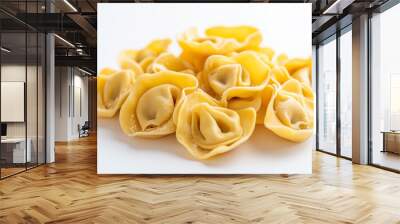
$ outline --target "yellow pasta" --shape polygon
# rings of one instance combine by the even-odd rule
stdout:
[[[313,135],[314,121],[314,94],[311,88],[311,70],[312,63],[311,58],[291,58],[284,54],[276,55],[273,49],[262,44],[262,34],[257,28],[250,26],[214,26],[205,30],[204,35],[200,35],[194,27],[188,30],[176,38],[181,50],[177,55],[169,52],[170,39],[158,39],[152,41],[142,49],[129,49],[121,52],[117,60],[121,70],[108,68],[102,69],[97,79],[98,97],[98,113],[100,117],[112,117],[119,113],[119,124],[124,133],[129,136],[151,138],[156,138],[175,133],[176,139],[195,159],[206,160],[230,151],[247,141],[255,130],[255,125],[260,124],[281,138],[295,142],[304,142]]]
[[[209,55],[204,55],[197,53],[192,52],[185,50],[183,50],[179,56],[182,60],[189,62],[192,66],[195,72],[200,72],[203,70],[204,64]]]
[[[203,37],[199,35],[197,29],[191,28],[178,37],[178,42],[182,49],[187,52],[192,52],[198,54],[204,55],[223,54],[228,54],[240,48],[240,44],[234,39],[227,39],[219,37],[211,37],[205,36]]]
[[[189,74],[170,71],[161,71],[156,73],[143,75],[139,77],[132,88],[129,96],[121,108],[119,119],[122,130],[129,136],[152,137],[161,137],[175,132],[175,125],[172,119],[175,107],[181,95],[182,90],[186,88],[193,88],[197,87],[197,81],[195,77]]]
[[[312,136],[314,125],[314,95],[312,90],[306,85],[301,84],[300,82],[294,79],[290,79],[281,86],[270,100],[265,117],[264,124],[266,127],[279,136],[286,139],[296,142],[302,142]]]
[[[226,39],[233,39],[237,41],[237,47],[236,51],[240,51],[250,49],[258,48],[262,40],[262,36],[260,32],[257,28],[249,26],[217,26],[208,28],[205,32],[207,36],[212,37],[218,37]]]
[[[122,69],[131,69],[134,73],[138,75],[143,73],[146,69],[149,64],[149,60],[154,60],[157,56],[166,51],[171,43],[171,39],[158,39],[151,42],[144,48],[140,50],[136,50],[130,49],[122,51],[118,57],[118,61]]]
[[[275,66],[271,69],[271,78],[272,78],[277,82],[280,84],[282,84],[291,79],[291,77],[289,73],[286,68],[286,67],[279,65]]]
[[[185,147],[194,158],[202,160],[211,158],[212,157],[229,151],[246,141],[251,135],[255,127],[256,113],[254,109],[248,108],[236,111],[224,107],[216,100],[201,90],[198,90],[188,95],[184,95],[181,103],[174,117],[177,122],[176,136],[178,141]]]
[[[108,68],[101,70],[97,78],[97,93],[98,115],[101,117],[113,117],[120,108],[129,93],[130,89],[135,81],[135,75],[130,70],[126,70],[118,71]]]
[[[273,60],[275,53],[275,52],[272,48],[266,47],[257,47],[253,49],[251,49],[265,56],[267,58],[263,59],[267,62],[271,62]]]
[[[266,105],[271,94],[271,90],[265,88],[269,81],[270,67],[262,59],[259,54],[253,51],[245,51],[230,57],[219,55],[210,56],[206,61],[204,70],[198,76],[202,88],[204,89],[214,97],[221,100],[226,107],[237,110],[251,107],[255,109],[259,115],[258,123],[263,123],[262,117],[264,117]]]
[[[180,72],[184,72],[188,73],[193,74],[193,67],[189,63],[182,59],[178,57],[177,57],[171,53],[166,52],[161,54],[158,57],[153,60],[151,64],[147,66],[146,71],[146,72],[151,73],[168,70]]]
[[[210,56],[207,60],[203,71],[198,74],[201,85],[208,93],[217,98],[222,97],[225,91],[234,87],[255,86],[261,85],[268,82],[270,69],[269,65],[265,63],[258,54],[252,51],[245,51],[230,57],[219,55]]]
[[[243,51],[249,49],[258,49],[262,39],[261,33],[256,28],[248,26],[234,26],[230,27],[224,26],[215,26],[217,27],[212,27],[206,30],[206,36],[200,36],[195,28],[188,29],[188,30],[178,37],[178,42],[182,49],[182,53],[180,57],[189,62],[194,66],[196,72],[202,71],[204,63],[208,56],[213,55],[227,55],[237,51]]]
[[[306,85],[311,86],[312,82],[312,60],[309,56],[309,58],[294,58],[290,59],[284,54],[283,54],[278,57],[278,63],[286,68],[291,77],[297,80]]]

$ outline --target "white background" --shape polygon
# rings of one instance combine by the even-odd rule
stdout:
[[[128,48],[138,49],[143,47],[153,39],[168,37],[175,40],[178,35],[191,27],[197,27],[199,32],[203,32],[205,28],[217,25],[251,25],[259,28],[263,35],[263,44],[271,47],[278,53],[285,53],[291,56],[307,57],[311,55],[312,40],[311,35],[311,4],[295,4],[237,3],[232,4],[224,3],[219,4],[215,3],[206,4],[202,3],[197,4],[155,3],[130,4],[122,3],[116,4],[98,3],[98,70],[106,66],[117,68],[117,57],[120,52]],[[171,48],[174,53],[178,53],[179,49],[176,41]]]
[[[144,47],[148,42],[154,39],[168,37],[175,40],[178,34],[191,27],[197,27],[201,33],[206,27],[218,25],[250,25],[259,28],[263,34],[263,45],[272,47],[278,53],[285,53],[292,57],[311,57],[311,4],[238,4],[215,4],[154,4],[150,3],[138,4],[117,4],[98,4],[98,71],[105,67],[112,67],[117,68],[117,55],[123,50],[130,48],[136,49]],[[98,173],[103,174],[238,174],[295,173],[311,173],[312,161],[312,149],[314,137],[300,144],[287,141],[274,135],[262,126],[258,126],[249,141],[230,152],[214,159],[204,162],[193,159],[186,150],[177,141],[174,135],[155,140],[150,140],[125,136],[120,129],[118,119],[98,119]],[[175,53],[180,53],[176,41],[170,50]]]

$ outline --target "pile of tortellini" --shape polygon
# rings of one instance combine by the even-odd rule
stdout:
[[[97,78],[98,98],[98,117],[111,118],[119,114],[119,121],[123,132],[130,136],[152,138],[157,138],[175,133],[177,139],[195,159],[204,160],[229,151],[248,140],[255,129],[256,124],[260,124],[282,138],[295,142],[303,142],[313,134],[314,122],[314,94],[311,88],[311,58],[289,58],[284,54],[276,56],[271,48],[262,46],[262,34],[257,28],[249,26],[217,26],[206,29],[202,36],[194,29],[189,29],[177,38],[181,51],[179,57],[167,51],[171,43],[171,39],[156,39],[140,50],[126,50],[121,53],[118,60],[120,66],[118,70],[107,68],[101,70]]]

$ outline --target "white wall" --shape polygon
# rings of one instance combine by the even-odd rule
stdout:
[[[56,67],[55,70],[55,141],[68,141],[68,132],[69,124],[68,126],[69,108],[69,95],[68,97],[69,90],[70,78],[69,69],[66,67]]]
[[[71,93],[75,95],[70,97],[75,101],[70,103],[75,105],[72,109],[71,130],[71,132],[72,138],[76,138],[79,137],[78,129],[78,125],[83,125],[85,121],[88,121],[88,78],[80,75],[81,74],[80,72],[77,76],[75,72],[73,85],[75,90]]]
[[[83,125],[88,119],[88,78],[82,75],[85,75],[75,68],[69,67],[56,67],[55,100],[55,141],[70,141],[79,138],[78,125]],[[81,113],[79,106],[81,106]]]

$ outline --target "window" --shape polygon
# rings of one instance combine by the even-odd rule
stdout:
[[[400,5],[397,5],[379,14],[375,14],[371,19],[372,48],[371,49],[371,93],[370,102],[371,106],[370,117],[371,122],[370,129],[372,145],[370,155],[370,159],[373,164],[397,170],[400,170],[400,102],[399,98],[400,94],[400,70],[398,53],[400,52],[400,34],[397,27],[400,20]]]
[[[334,36],[331,40],[324,44],[319,46],[318,51],[318,113],[318,146],[317,144],[318,149],[324,151],[332,153],[336,153],[336,91],[336,40]]]
[[[347,28],[349,30],[344,30],[340,37],[340,123],[340,154],[345,157],[352,158],[352,37],[351,26]]]
[[[0,89],[2,102],[0,106],[1,114],[2,138],[0,146],[0,178],[4,178],[37,166],[46,162],[45,161],[45,62],[46,55],[45,48],[46,41],[44,33],[41,33],[37,30],[29,27],[6,14],[0,11],[0,17],[10,22],[11,26],[7,23],[0,23],[0,83],[1,81]],[[32,13],[41,12],[42,8],[39,6],[44,5],[44,1],[24,2],[18,2],[18,13]],[[15,5],[11,2],[4,2],[0,1],[0,6]]]

